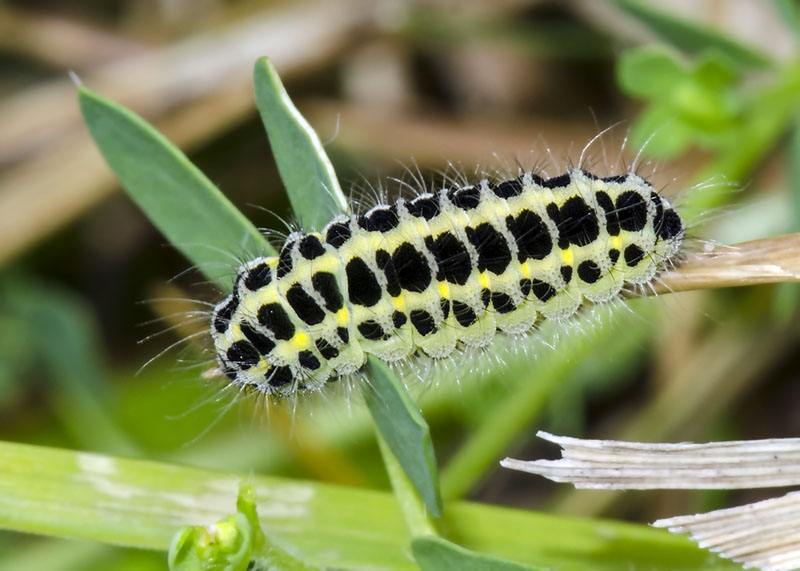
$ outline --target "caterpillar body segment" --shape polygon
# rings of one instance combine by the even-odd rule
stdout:
[[[586,302],[601,303],[616,297],[626,285],[644,285],[678,255],[686,227],[672,206],[647,181],[633,173],[600,178],[578,168],[548,180],[529,172],[517,178],[427,193],[389,205],[377,205],[364,215],[338,216],[319,233],[292,233],[277,256],[253,259],[239,269],[233,292],[214,309],[211,330],[220,367],[237,387],[279,397],[314,389],[363,368],[369,353],[390,362],[405,359],[420,351],[435,359],[444,359],[460,348],[477,348],[489,345],[497,333],[525,334],[541,319],[568,319]]]

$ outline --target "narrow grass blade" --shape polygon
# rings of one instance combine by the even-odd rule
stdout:
[[[655,44],[623,52],[618,59],[616,69],[617,83],[625,93],[640,98],[654,98],[670,89],[688,74],[687,68],[681,66],[674,50],[660,44]]]
[[[726,55],[741,66],[761,68],[772,65],[772,60],[765,54],[755,49],[740,43],[734,39],[716,31],[711,27],[698,24],[652,7],[652,5],[641,0],[611,0],[616,5],[645,24],[667,41],[679,48],[689,52],[696,53],[704,50],[713,49]]]
[[[241,475],[0,441],[0,528],[166,551],[174,534],[183,525],[211,524],[234,511]],[[733,570],[740,567],[707,554],[687,539],[641,525],[567,517],[468,503],[450,503],[441,523],[451,539],[467,549],[563,571],[637,569],[657,571]],[[402,570],[419,569],[409,554],[408,537],[394,496],[384,492],[256,475],[252,479],[260,523],[276,542],[292,547],[292,553],[312,565],[330,568]]]
[[[428,425],[401,382],[388,366],[374,357],[370,357],[368,363],[369,382],[363,384],[363,391],[367,405],[380,433],[431,513],[438,518],[442,512],[442,504],[435,455]]]
[[[293,211],[303,229],[308,231],[319,230],[336,215],[347,211],[347,202],[342,192],[332,166],[317,135],[291,101],[272,63],[267,58],[261,58],[255,63],[254,78],[256,103],[261,115],[280,174],[289,196]]]
[[[789,137],[789,143],[786,148],[789,158],[787,162],[789,203],[791,207],[791,229],[795,231],[800,230],[800,121],[795,117]],[[797,308],[800,301],[800,285],[781,284],[777,289],[774,298],[772,310],[777,322],[785,324],[792,320],[797,313]],[[793,9],[793,14],[798,15],[797,8],[787,6],[787,10]]]
[[[129,195],[173,245],[177,248],[211,280],[223,290],[228,292],[232,285],[238,260],[243,257],[274,253],[271,247],[260,233],[185,156],[150,125],[131,111],[83,87],[79,91],[79,102],[84,119],[96,144]]]
[[[436,571],[444,569],[457,569],[461,571],[534,571],[542,568],[514,562],[480,553],[475,553],[458,545],[437,536],[425,536],[416,538],[412,542],[412,552],[422,571]]]
[[[438,534],[435,523],[432,519],[422,500],[403,469],[393,454],[379,431],[376,436],[386,470],[395,496],[409,531],[412,537],[427,536],[434,536]]]
[[[792,230],[800,230],[800,119],[795,119],[790,133],[788,151],[790,158],[787,165],[789,177],[789,184],[788,188],[792,217]]]

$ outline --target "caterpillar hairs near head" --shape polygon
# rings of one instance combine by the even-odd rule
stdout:
[[[362,214],[338,215],[320,232],[292,232],[275,257],[255,257],[239,266],[232,293],[213,308],[210,326],[218,368],[239,392],[280,398],[318,391],[327,384],[358,375],[370,354],[395,364],[419,357],[435,362],[451,359],[458,352],[490,351],[496,335],[526,336],[544,320],[569,320],[586,304],[602,304],[617,299],[624,290],[646,286],[679,257],[687,227],[670,202],[633,169],[601,178],[581,168],[571,168],[553,177],[528,171],[511,178],[485,178],[469,185],[462,176],[452,177],[444,188],[374,205]]]

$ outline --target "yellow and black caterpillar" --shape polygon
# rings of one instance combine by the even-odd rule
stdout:
[[[362,369],[369,353],[392,363],[421,351],[435,359],[447,358],[458,348],[479,348],[490,344],[496,333],[524,334],[543,318],[562,319],[573,315],[585,301],[600,303],[616,297],[624,286],[645,284],[678,255],[685,232],[685,225],[674,209],[645,179],[633,173],[601,178],[578,168],[547,180],[532,172],[513,179],[443,190],[375,207],[362,215],[338,215],[319,233],[291,233],[277,257],[260,257],[240,266],[232,294],[214,308],[211,330],[220,367],[236,386],[268,395],[283,396],[319,388],[324,384]]]

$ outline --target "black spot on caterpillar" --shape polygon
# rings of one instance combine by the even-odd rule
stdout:
[[[362,369],[369,353],[393,363],[421,351],[434,359],[445,359],[459,348],[481,348],[491,343],[497,333],[526,334],[541,320],[570,318],[585,302],[600,303],[614,299],[624,287],[649,283],[660,269],[677,259],[686,229],[676,210],[645,179],[633,173],[601,178],[577,168],[547,180],[531,172],[513,179],[442,190],[375,207],[362,216],[339,215],[319,233],[296,232],[289,236],[277,257],[259,257],[240,266],[233,293],[215,307],[211,329],[219,365],[237,387],[271,396],[287,396],[316,388]]]

